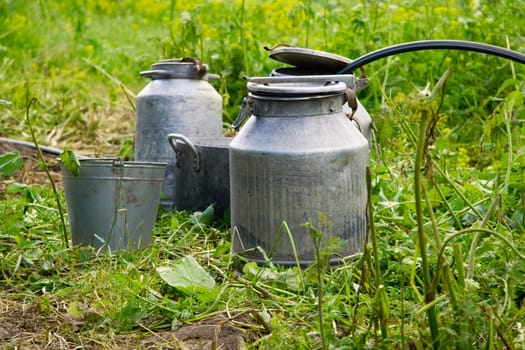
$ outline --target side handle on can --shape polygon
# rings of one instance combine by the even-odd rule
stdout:
[[[355,113],[358,107],[357,98],[354,90],[348,87],[345,91],[345,97],[349,107],[351,108],[352,112],[348,117],[352,120]]]
[[[149,71],[144,71],[140,72],[140,75],[144,77],[150,78],[154,80],[157,79],[167,79],[174,78],[172,72],[165,70],[147,70]]]
[[[238,131],[245,118],[249,116],[253,111],[253,102],[251,98],[246,96],[243,100],[241,107],[238,114],[236,118],[232,124],[233,130]]]
[[[175,133],[170,133],[172,134],[168,134],[168,140],[170,144],[176,155],[180,154],[179,144],[184,144],[188,146],[194,158],[193,161],[193,168],[195,172],[200,172],[200,156],[195,146],[190,139],[183,135]],[[179,156],[177,156],[177,166],[179,163]]]

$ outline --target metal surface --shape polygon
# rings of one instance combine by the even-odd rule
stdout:
[[[229,160],[229,145],[232,138],[225,137],[189,138],[180,134],[173,133],[168,135],[169,142],[174,152],[173,156],[176,157],[174,207],[179,210],[204,211],[210,204],[214,204],[215,216],[221,218],[230,205]]]
[[[331,80],[322,80],[318,77],[307,77],[300,79],[304,77],[275,77],[253,78],[247,78],[254,80],[252,81],[248,80],[248,88],[250,92],[262,95],[274,95],[279,96],[285,93],[287,96],[296,95],[300,96],[321,95],[332,94],[337,93],[346,89],[346,84],[339,82],[334,82]]]
[[[191,137],[222,137],[222,99],[218,92],[208,83],[205,65],[179,60],[163,60],[153,66],[154,70],[142,75],[151,77],[152,81],[139,93],[136,99],[136,107],[135,160],[164,162],[168,163],[164,184],[162,189],[163,197],[161,201],[162,205],[169,208],[173,205],[175,194],[175,158],[167,139],[168,133],[178,133]],[[158,71],[168,72],[159,74]]]
[[[312,83],[312,86],[315,88],[314,93],[319,93],[319,86],[323,84],[339,82],[345,83],[346,87],[353,89],[355,86],[355,75],[305,75],[296,74],[292,75],[286,75],[283,73],[274,73],[269,77],[246,77],[246,79],[249,83],[264,84],[289,83],[296,84],[300,84],[301,88],[307,88],[307,83]],[[305,93],[304,89],[301,93]],[[289,73],[289,70],[285,71]]]
[[[349,104],[345,103],[343,106],[343,112],[348,116],[349,116],[352,121],[355,122],[361,132],[367,140],[370,147],[371,143],[372,119],[370,115],[360,101],[356,97],[356,108],[351,108]]]
[[[151,243],[152,231],[156,221],[162,183],[164,179],[166,163],[140,162],[123,162],[118,159],[80,159],[81,164],[79,176],[74,176],[65,167],[61,168],[73,245],[87,245],[112,251],[142,249]]]
[[[298,67],[298,68],[316,70],[322,70],[328,73],[332,72],[333,75],[353,61],[345,57],[330,53],[321,51],[298,47],[279,46],[271,50],[269,55],[272,59]]]
[[[351,74],[328,74],[321,70],[317,70],[319,75],[311,75],[312,71],[294,67],[276,68],[272,71],[270,79],[284,79],[289,78],[296,79],[296,77],[312,77],[312,81],[316,77],[322,81],[339,81],[345,83],[347,87],[356,92],[368,86],[368,79],[358,78]],[[367,139],[370,146],[371,142],[372,118],[364,107],[354,94],[355,104],[345,103],[343,107],[344,112],[359,128],[362,133]]]
[[[353,254],[362,249],[367,231],[366,209],[367,201],[366,170],[369,164],[368,144],[365,138],[341,110],[345,99],[344,88],[333,95],[306,94],[300,98],[296,95],[283,93],[280,97],[258,96],[250,86],[251,115],[230,145],[231,224],[233,252],[261,263],[265,262],[259,248],[266,252],[276,264],[295,265],[294,246],[301,265],[306,265],[314,261],[315,249],[310,233],[303,225],[311,220],[314,226],[324,232],[323,243],[336,236],[343,241],[342,247],[332,259],[335,263],[342,256]],[[289,226],[292,240],[282,228],[283,220]],[[320,214],[326,215],[327,221],[320,219]]]
[[[183,147],[178,144],[182,144],[189,149],[190,153],[191,153],[189,159],[193,159],[192,163],[192,167],[195,172],[199,172],[201,168],[201,164],[199,151],[196,148],[192,141],[185,136],[180,134],[173,133],[168,135],[168,140],[176,156],[176,167],[179,168],[181,167],[182,161],[181,151]],[[190,160],[186,160],[187,163]]]
[[[263,77],[247,78],[249,92],[248,97],[244,98],[238,115],[232,124],[232,126],[236,131],[246,118],[252,113],[259,114],[263,113],[267,115],[273,113],[280,115],[286,114],[295,115],[302,112],[302,115],[329,113],[340,109],[342,107],[333,105],[335,100],[325,100],[319,103],[314,100],[321,99],[328,95],[338,95],[342,93],[346,90],[346,84],[339,82],[335,82],[317,77],[306,77]],[[254,99],[264,100],[266,96],[275,103],[269,104],[259,104],[259,110],[255,109]],[[291,104],[292,100],[301,102]],[[329,105],[325,104],[329,101]],[[264,107],[265,110],[260,109]]]
[[[145,77],[149,77],[153,79],[197,79],[199,80],[204,79],[204,81],[209,68],[198,59],[192,58],[182,58],[180,59],[164,59],[152,65],[152,70],[148,71],[144,71],[139,74]]]

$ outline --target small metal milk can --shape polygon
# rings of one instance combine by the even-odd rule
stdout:
[[[260,263],[265,263],[265,253],[275,264],[296,265],[296,257],[301,265],[308,265],[314,261],[315,247],[310,233],[304,224],[308,222],[323,232],[323,245],[331,238],[338,237],[342,243],[342,247],[331,260],[336,263],[340,258],[360,251],[365,241],[367,232],[367,196],[366,171],[369,164],[368,142],[355,124],[350,122],[342,109],[348,94],[348,83],[338,82],[332,77],[271,77],[249,78],[247,95],[241,113],[250,117],[230,144],[230,179],[231,223],[233,252]],[[287,224],[291,235],[284,229],[283,222]]]
[[[152,70],[141,72],[141,75],[152,79],[150,83],[139,93],[136,99],[136,109],[135,160],[164,162],[168,163],[165,178],[162,189],[163,197],[160,203],[166,207],[173,207],[175,192],[175,158],[167,137],[171,133],[179,133],[189,137],[222,137],[222,98],[208,81],[208,72],[207,65],[203,64],[196,58],[162,60],[152,66]]]

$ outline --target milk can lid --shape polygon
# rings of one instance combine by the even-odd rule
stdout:
[[[327,52],[304,48],[288,46],[276,46],[270,50],[269,57],[280,62],[289,64],[302,69],[324,71],[329,74],[334,74],[347,66],[353,60],[342,56]]]
[[[281,77],[265,77],[263,78],[249,78],[248,81],[247,87],[250,93],[257,95],[272,96],[291,97],[325,95],[335,95],[344,93],[347,87],[345,83],[334,81],[329,82],[306,80],[301,81],[301,77],[297,77],[292,80],[288,80],[278,79]]]
[[[176,78],[185,79],[202,79],[206,80],[208,70],[208,66],[202,63],[199,59],[193,58],[176,58],[172,59],[164,59],[152,65],[152,70],[140,72],[141,76],[148,77],[155,79],[178,79]]]

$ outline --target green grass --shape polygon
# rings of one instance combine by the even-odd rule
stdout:
[[[0,304],[35,305],[39,314],[60,322],[59,334],[69,346],[84,344],[93,348],[117,348],[132,339],[130,349],[152,333],[202,321],[218,314],[248,315],[249,324],[235,323],[256,335],[247,342],[247,348],[278,349],[286,342],[292,348],[358,349],[369,348],[425,349],[437,344],[444,349],[520,349],[525,347],[525,262],[522,257],[525,228],[524,67],[505,60],[478,54],[444,50],[403,54],[366,65],[370,86],[358,95],[373,117],[375,134],[371,157],[371,203],[373,207],[374,241],[362,253],[330,268],[321,259],[327,251],[320,249],[318,263],[306,269],[255,266],[230,255],[230,235],[226,222],[209,223],[193,213],[160,211],[154,233],[154,244],[144,251],[104,255],[87,248],[65,247],[56,202],[50,185],[22,185],[3,175],[2,181],[7,190],[0,202]],[[114,156],[133,139],[135,114],[126,94],[137,94],[148,82],[138,74],[163,57],[200,56],[221,79],[213,84],[224,98],[224,119],[226,126],[235,118],[246,91],[243,75],[267,75],[280,64],[269,59],[263,46],[285,43],[329,51],[352,58],[395,43],[426,39],[459,39],[485,42],[525,53],[523,1],[508,1],[497,6],[487,1],[441,1],[430,4],[425,1],[303,1],[200,1],[194,2],[141,0],[112,2],[93,0],[85,1],[4,1],[0,6],[0,136],[32,140],[24,115],[29,99],[37,99],[30,112],[38,143],[97,155]],[[171,285],[157,272],[160,266],[174,267],[189,255],[217,282],[214,288],[187,292]],[[439,106],[417,94],[429,83],[431,90],[447,70],[451,69]],[[0,339],[5,348],[16,348],[24,339]],[[420,129],[423,115],[431,121]],[[65,204],[62,192],[58,199]]]

